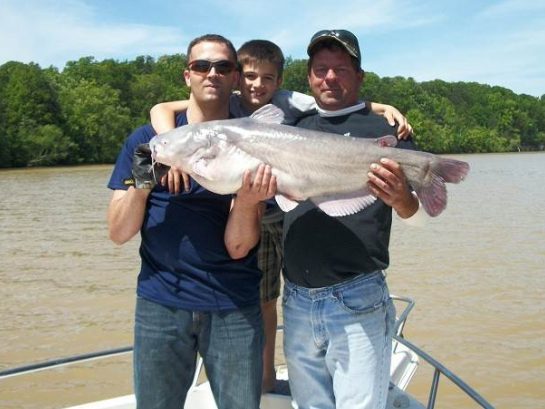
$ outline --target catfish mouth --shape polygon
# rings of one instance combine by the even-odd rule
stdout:
[[[168,156],[164,154],[165,150],[168,146],[167,141],[162,141],[153,138],[149,143],[151,153],[152,165],[159,163],[166,165],[172,165],[167,162]]]
[[[200,158],[207,159],[216,155],[219,148],[214,142],[214,137],[219,133],[214,127],[207,124],[188,124],[176,130],[174,129],[163,134],[156,135],[149,141],[149,145],[151,153],[151,159],[153,164],[159,163],[168,166],[173,166],[187,173],[191,172],[193,164]]]
[[[151,152],[151,156],[153,163],[156,163],[157,161],[157,154],[158,154],[157,150],[157,146],[161,145],[153,138],[149,143],[150,150]]]
[[[208,151],[208,146],[204,147],[196,144],[184,144],[184,149],[183,154],[179,153],[174,153],[178,151],[180,140],[174,141],[170,139],[159,136],[156,136],[150,140],[149,144],[151,155],[152,165],[159,164],[170,166],[174,166],[179,169],[186,171],[189,164],[195,161],[195,157],[199,158],[206,155],[199,151]],[[207,139],[208,144],[211,142]]]

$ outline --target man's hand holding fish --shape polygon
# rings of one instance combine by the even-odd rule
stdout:
[[[256,246],[259,241],[260,235],[260,221],[265,209],[265,201],[272,198],[275,194],[277,189],[276,180],[269,165],[261,164],[257,168],[252,180],[252,170],[246,170],[243,175],[241,188],[237,192],[233,201],[228,223],[225,233],[225,241],[229,254],[234,259],[244,258],[252,248]]]

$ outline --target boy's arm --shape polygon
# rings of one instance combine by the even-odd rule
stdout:
[[[175,128],[175,118],[177,113],[186,111],[189,105],[189,100],[177,100],[179,101],[174,101],[159,103],[153,106],[150,111],[151,123],[157,134],[160,134]]]
[[[274,94],[271,102],[283,111],[285,116],[284,121],[285,124],[295,124],[300,117],[310,114],[316,111],[316,103],[314,97],[295,91],[290,91],[283,89],[279,89]]]
[[[279,89],[273,96],[272,103],[284,111],[285,117],[285,123],[290,124],[295,123],[297,119],[316,110],[316,105],[314,97],[294,91]],[[365,103],[370,109],[374,113],[385,117],[390,125],[394,126],[397,121],[398,125],[398,137],[402,139],[407,139],[412,133],[412,127],[408,122],[405,116],[397,109],[390,105],[369,101]]]
[[[397,121],[398,124],[398,137],[402,139],[407,139],[411,135],[413,130],[406,117],[396,108],[390,105],[373,102],[369,101],[365,104],[369,106],[370,110],[376,114],[384,116],[387,120],[390,125],[394,126]]]
[[[160,103],[153,106],[150,111],[150,116],[152,125],[155,131],[159,134],[166,132],[175,128],[175,122],[176,114],[187,110],[189,103],[187,99]],[[186,191],[188,191],[190,186],[189,175],[180,171],[172,166],[167,175],[164,176],[161,180],[161,185],[168,185],[169,192],[176,194],[180,194],[180,188],[182,188]]]

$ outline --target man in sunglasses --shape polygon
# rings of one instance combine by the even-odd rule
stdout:
[[[345,217],[329,217],[308,200],[284,215],[284,293],[283,297],[284,345],[292,395],[299,409],[324,408],[349,409],[381,409],[385,407],[389,381],[392,338],[395,312],[386,284],[384,270],[388,267],[389,259],[388,248],[393,208],[402,219],[415,215],[419,206],[418,200],[409,189],[403,172],[395,161],[383,158],[369,169],[369,190],[377,199],[372,205],[361,211]],[[376,138],[396,132],[382,117],[373,114],[358,96],[365,75],[361,67],[361,54],[357,38],[351,32],[344,30],[322,30],[313,36],[308,47],[308,79],[310,88],[318,106],[318,113],[303,118],[296,124],[300,127],[358,137]],[[415,149],[411,139],[398,141],[397,147]]]
[[[267,167],[262,166],[251,181],[246,173],[243,186],[234,199],[229,195],[219,195],[209,192],[192,180],[188,190],[175,195],[157,182],[166,169],[153,165],[147,144],[155,133],[150,124],[136,130],[127,140],[118,158],[108,186],[114,190],[108,211],[109,237],[117,244],[125,243],[140,231],[142,241],[140,246],[141,266],[138,278],[135,320],[134,357],[134,381],[137,407],[141,409],[182,409],[194,375],[197,352],[203,357],[208,378],[219,409],[258,409],[261,392],[263,329],[259,305],[259,286],[261,274],[256,261],[256,246],[259,240],[260,222],[264,208],[263,201],[271,197],[275,190],[275,181]],[[184,72],[184,78],[191,91],[188,111],[177,116],[177,126],[204,121],[228,118],[230,93],[239,80],[236,52],[230,41],[218,35],[205,35],[192,41],[188,48],[188,67]]]

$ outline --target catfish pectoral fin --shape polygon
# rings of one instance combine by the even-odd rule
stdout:
[[[337,194],[329,196],[314,197],[310,199],[326,214],[333,217],[338,217],[350,215],[361,211],[375,202],[377,198],[371,194],[365,189],[357,192],[353,192],[346,194]]]
[[[296,208],[299,204],[298,202],[289,198],[284,195],[280,194],[275,195],[275,199],[278,205],[283,212],[288,212]]]

